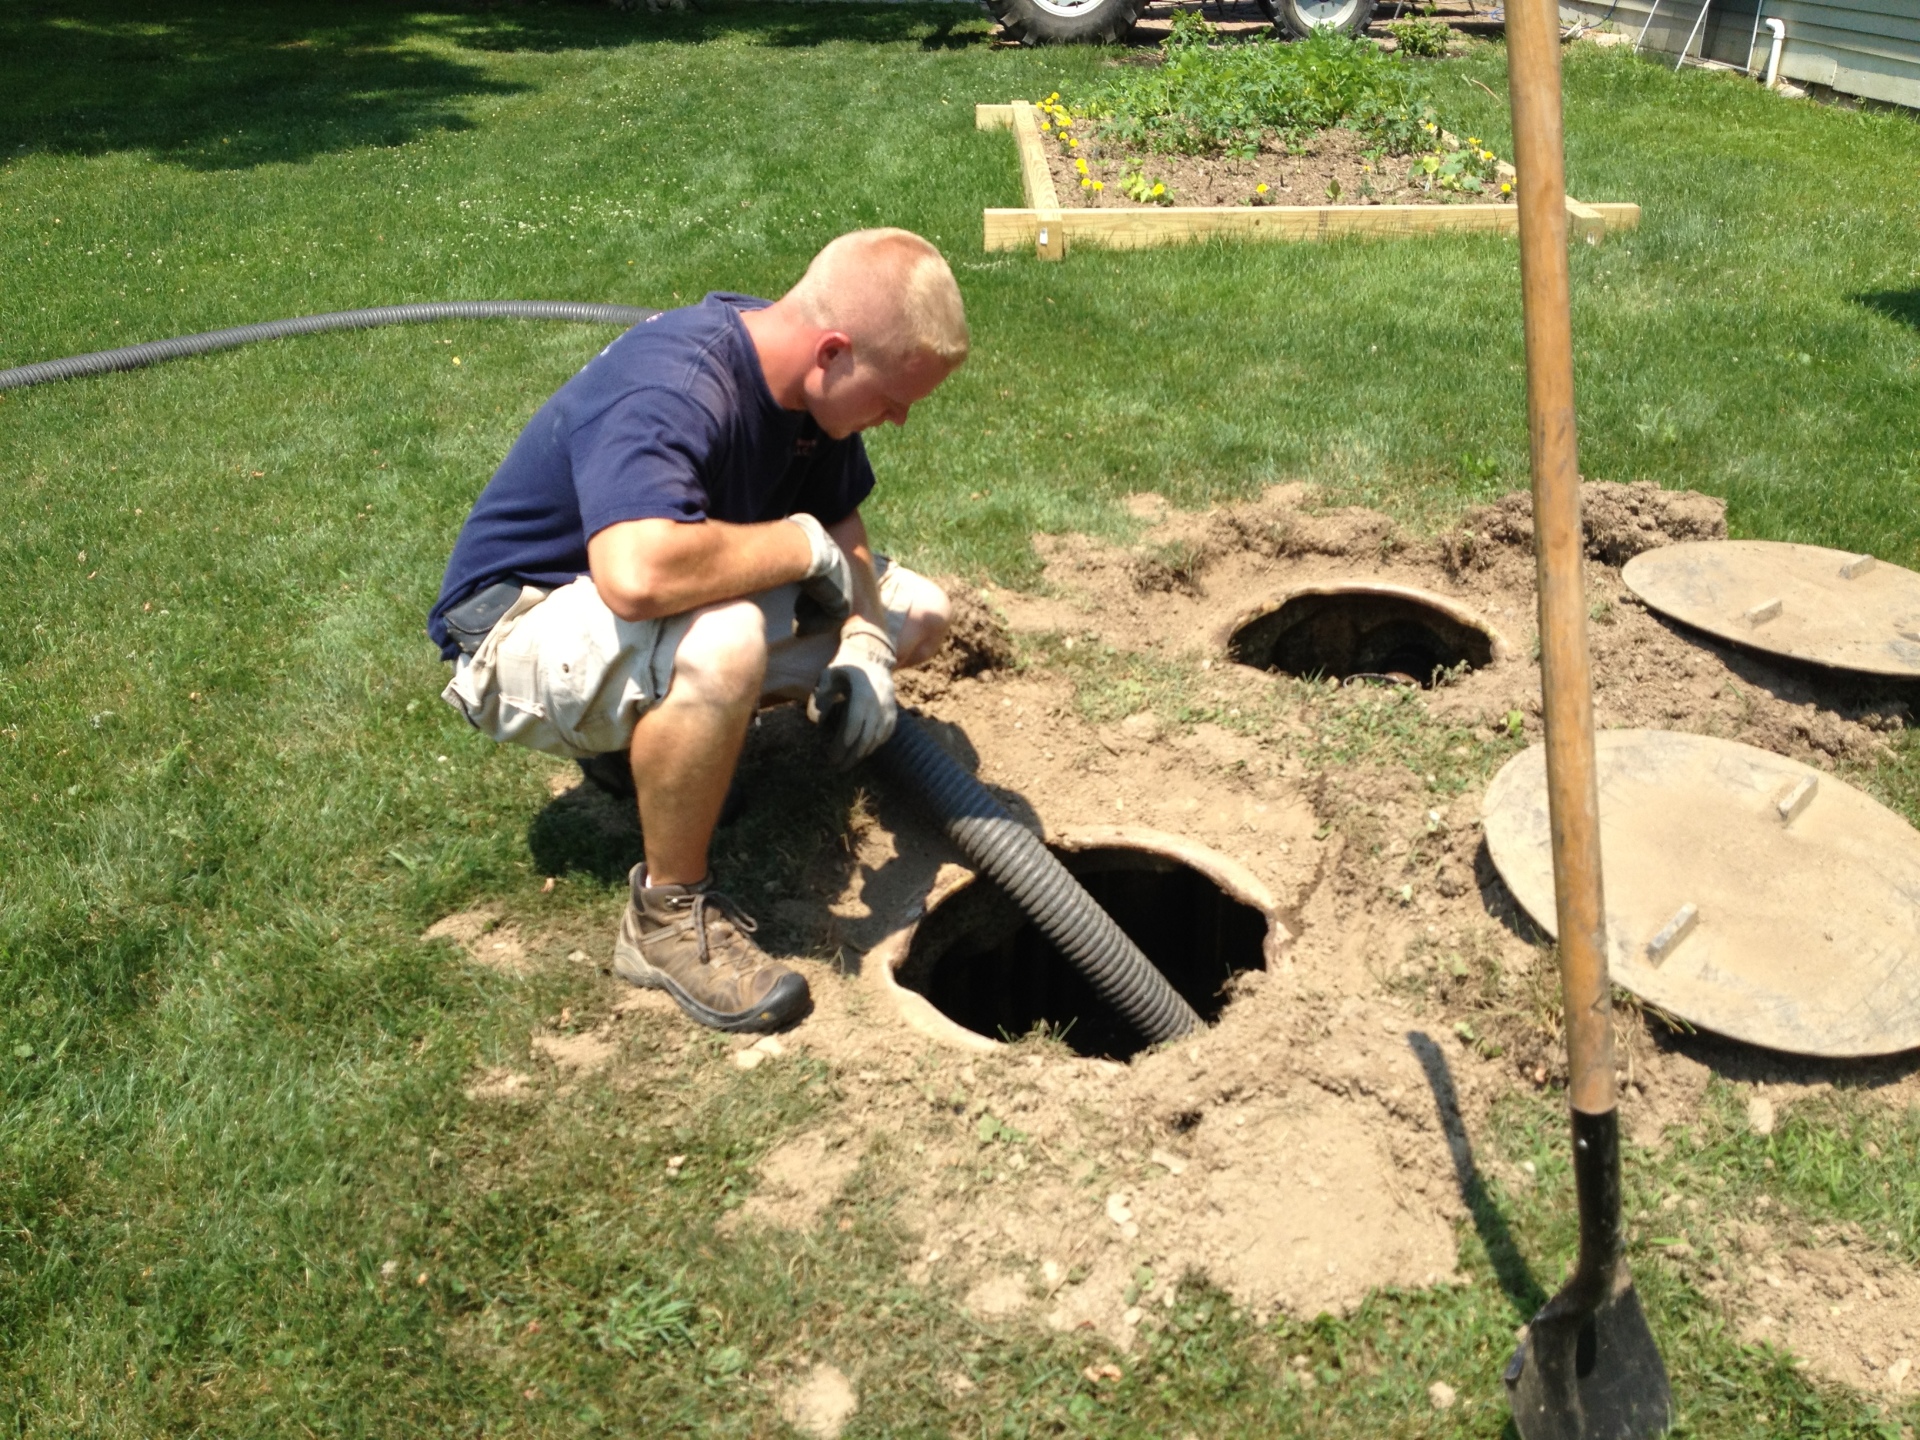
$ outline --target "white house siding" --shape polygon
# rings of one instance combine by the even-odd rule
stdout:
[[[1845,94],[1920,108],[1920,0],[1763,0],[1761,16],[1783,20],[1787,34],[1781,61],[1781,76],[1798,83],[1823,85]],[[1611,6],[1604,0],[1561,0],[1567,18],[1610,19],[1610,27],[1637,37],[1648,15],[1651,0],[1622,0]],[[1763,24],[1757,39],[1753,62],[1756,70],[1764,66],[1772,38]],[[1673,0],[1662,0],[1662,14],[1673,8]]]

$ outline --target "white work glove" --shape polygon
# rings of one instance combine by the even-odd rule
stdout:
[[[810,514],[798,513],[784,518],[800,528],[807,537],[812,551],[810,568],[800,582],[803,592],[812,599],[834,620],[843,620],[853,612],[853,576],[848,558],[817,519]]]
[[[817,724],[825,721],[828,756],[837,769],[845,769],[862,760],[887,741],[895,727],[898,709],[893,678],[897,655],[886,630],[864,619],[853,619],[845,625],[837,652],[821,675],[808,705],[808,717]]]

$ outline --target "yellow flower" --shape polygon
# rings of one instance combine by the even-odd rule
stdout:
[[[1103,191],[1104,187],[1104,182],[1097,180],[1091,181],[1091,189],[1096,192]]]
[[[1083,178],[1080,182],[1080,187],[1083,189],[1091,189],[1093,181]]]
[[[1151,192],[1152,195],[1158,196],[1165,193],[1164,183],[1156,182]]]
[[[1255,194],[1263,194],[1267,193],[1269,188],[1264,182],[1255,186]]]
[[[1493,152],[1485,150],[1481,150],[1481,159],[1487,161],[1491,161],[1495,159]]]
[[[1512,190],[1512,184],[1509,182],[1502,182],[1500,189],[1501,194],[1509,194]]]
[[[1470,147],[1476,147],[1480,144],[1476,137],[1469,137],[1467,142]]]
[[[1066,142],[1070,148],[1077,148],[1079,141],[1075,138],[1069,137]]]
[[[1084,158],[1077,158],[1074,162],[1076,171],[1082,175],[1088,174],[1088,165]]]

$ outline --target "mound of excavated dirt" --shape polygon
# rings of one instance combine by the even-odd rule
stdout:
[[[1078,1057],[1052,1041],[968,1053],[912,1027],[865,957],[965,872],[951,846],[902,795],[879,789],[826,893],[779,901],[776,917],[815,990],[815,1012],[749,1066],[765,1075],[803,1055],[826,1064],[839,1099],[820,1128],[775,1150],[762,1167],[762,1191],[728,1223],[806,1229],[829,1223],[856,1171],[863,1196],[891,1193],[918,1239],[909,1275],[990,1318],[1096,1329],[1125,1349],[1191,1272],[1203,1273],[1258,1313],[1346,1311],[1376,1287],[1442,1284],[1452,1276],[1475,1135],[1499,1094],[1558,1080],[1557,983],[1533,932],[1492,872],[1478,828],[1479,796],[1430,773],[1489,774],[1514,741],[1540,735],[1532,570],[1521,500],[1502,501],[1438,543],[1410,540],[1369,510],[1315,511],[1305,490],[1281,487],[1257,502],[1193,516],[1137,496],[1132,510],[1151,526],[1136,549],[1069,536],[1035,540],[1047,571],[1040,593],[957,594],[954,657],[902,688],[991,784],[1056,834],[1138,826],[1219,852],[1268,890],[1289,936],[1267,970],[1243,974],[1217,1025],[1127,1065]],[[1655,542],[1725,533],[1721,502],[1636,486],[1587,487],[1598,720],[1725,735],[1821,765],[1874,761],[1905,700],[1844,690],[1673,630],[1624,595],[1614,563]],[[1282,680],[1224,661],[1233,622],[1299,586],[1334,580],[1377,580],[1432,591],[1481,616],[1504,641],[1493,663],[1415,696]],[[1728,1047],[1658,1040],[1623,1016],[1623,1107],[1630,1136],[1644,1145],[1697,1118],[1708,1074],[1729,1067]],[[609,1051],[611,1084],[687,1051],[680,1016],[630,999],[572,1026]],[[504,1098],[563,1080],[563,1056],[541,1045],[537,1078],[481,1076],[475,1091]],[[1728,1276],[1726,1299],[1743,1325],[1774,1286]],[[749,746],[802,744],[801,723],[770,715]],[[1911,1099],[1913,1062],[1883,1061],[1875,1084]],[[1869,1379],[1890,1387],[1905,1351],[1884,1339]],[[1874,1259],[1879,1293],[1920,1284],[1902,1265]],[[1809,1090],[1840,1074],[1775,1058]],[[1767,1310],[1784,1324],[1811,1309]]]
[[[1666,490],[1647,480],[1623,484],[1585,481],[1581,487],[1583,530],[1587,555],[1617,568],[1642,552],[1670,544],[1727,538],[1724,500],[1695,492]],[[1475,539],[1482,537],[1497,544],[1530,549],[1533,543],[1532,501],[1528,492],[1516,492],[1491,505],[1470,512],[1446,543],[1457,564],[1470,563]]]
[[[952,618],[947,627],[947,643],[940,653],[916,670],[908,670],[899,677],[916,700],[944,694],[950,681],[971,679],[993,670],[1014,669],[1014,638],[981,593],[967,584],[947,580],[947,598],[952,604]]]

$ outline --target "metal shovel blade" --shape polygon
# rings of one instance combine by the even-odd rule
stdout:
[[[1573,1165],[1580,1216],[1580,1257],[1576,1274],[1531,1322],[1504,1375],[1516,1426],[1523,1440],[1652,1440],[1670,1427],[1671,1398],[1667,1374],[1621,1252],[1617,1111],[1592,1116],[1573,1112]]]
[[[1663,1434],[1669,1426],[1671,1402],[1666,1373],[1631,1280],[1621,1270],[1618,1291],[1590,1312],[1562,1305],[1573,1285],[1549,1302],[1530,1325],[1505,1374],[1515,1424],[1523,1440],[1645,1440]]]

